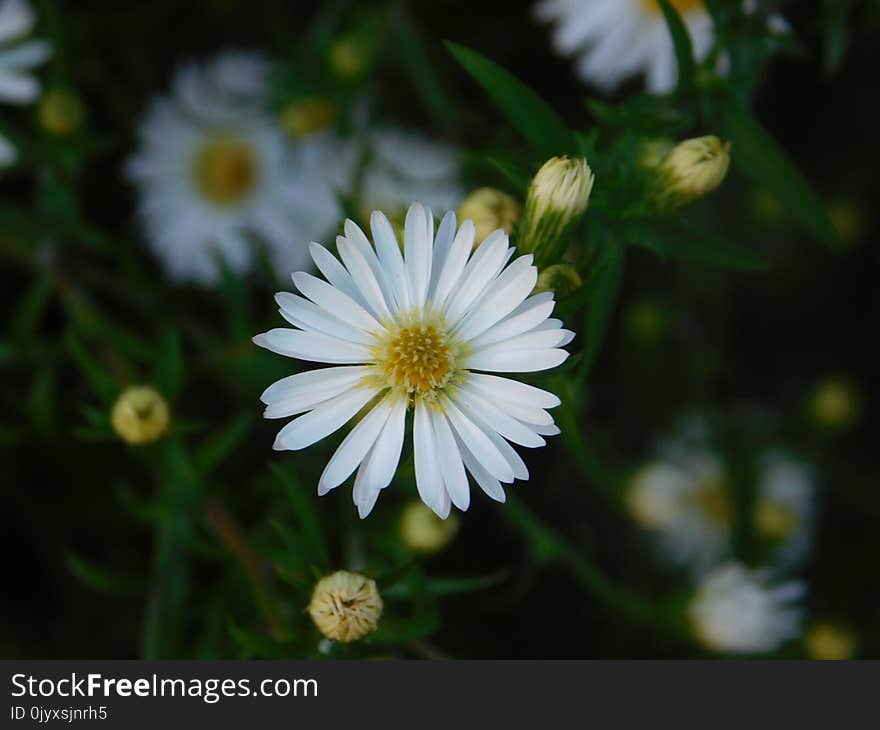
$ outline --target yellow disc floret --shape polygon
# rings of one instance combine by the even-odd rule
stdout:
[[[197,154],[194,164],[194,175],[199,191],[211,202],[218,205],[232,205],[240,202],[250,194],[256,182],[257,176],[257,162],[253,149],[245,142],[233,138],[219,137],[206,143]]]
[[[449,341],[441,327],[425,323],[417,323],[395,328],[380,346],[377,359],[379,363],[384,377],[391,388],[402,390],[409,394],[424,396],[445,385],[453,371],[455,358],[455,348]]]

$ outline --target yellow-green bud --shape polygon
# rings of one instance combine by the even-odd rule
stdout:
[[[557,299],[571,294],[582,285],[582,278],[572,266],[567,264],[555,264],[544,269],[540,272],[534,292],[538,293],[548,291],[554,292]]]
[[[653,345],[662,340],[666,334],[669,325],[667,313],[655,302],[648,300],[639,300],[631,304],[627,309],[624,315],[624,325],[627,335],[635,344],[644,345]]]
[[[654,183],[655,196],[659,207],[674,208],[687,205],[709,194],[719,187],[726,176],[730,162],[730,143],[722,143],[718,137],[712,135],[687,140],[675,145],[668,150],[657,165]]]
[[[521,207],[514,198],[499,190],[488,187],[483,187],[471,192],[462,202],[458,210],[458,215],[461,220],[469,219],[473,221],[476,230],[475,243],[477,247],[490,234],[496,230],[501,229],[510,234],[520,217]]]
[[[844,248],[856,245],[865,233],[865,217],[859,205],[853,200],[836,200],[829,205],[828,212],[832,223],[838,235],[839,245]]]
[[[547,161],[534,176],[529,188],[523,218],[518,229],[517,247],[524,253],[534,252],[540,263],[551,263],[562,254],[568,237],[587,209],[595,178],[585,158],[555,157]]]
[[[858,653],[858,636],[848,628],[827,622],[820,622],[815,624],[810,628],[805,637],[805,649],[809,658],[816,660],[846,660],[851,659]]]
[[[44,130],[50,134],[58,136],[65,136],[76,132],[81,126],[85,118],[86,110],[81,98],[74,92],[68,89],[58,88],[47,90],[40,100],[37,112],[39,121]]]
[[[400,538],[405,547],[414,552],[426,554],[432,554],[438,552],[447,546],[454,538],[459,528],[459,521],[455,514],[451,514],[447,519],[441,519],[429,508],[420,501],[412,501],[405,508],[401,517],[400,526]]]
[[[810,414],[813,420],[818,426],[830,430],[842,431],[852,427],[859,418],[861,407],[860,396],[858,390],[853,383],[842,377],[832,377],[818,383],[814,389],[810,399],[809,406]]]
[[[383,611],[383,602],[377,588],[375,581],[357,573],[346,571],[338,571],[321,579],[315,586],[308,609],[310,615],[316,626],[324,636],[331,640],[346,643],[362,639],[376,630]]]
[[[335,107],[328,100],[318,97],[311,97],[290,102],[282,108],[279,118],[279,123],[283,131],[291,137],[300,138],[325,130],[334,122],[336,113]]]
[[[116,400],[111,413],[111,424],[118,435],[129,444],[138,445],[156,441],[167,431],[170,418],[168,405],[163,396],[150,386],[132,386],[125,389]]]
[[[370,46],[366,40],[354,33],[350,33],[339,38],[331,45],[329,52],[329,60],[331,68],[341,79],[355,80],[361,78],[368,69],[372,60],[372,54]]]

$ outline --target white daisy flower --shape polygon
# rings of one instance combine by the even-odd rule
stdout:
[[[793,581],[771,586],[766,572],[748,569],[739,563],[728,563],[717,568],[703,578],[691,600],[688,609],[695,635],[706,646],[714,651],[741,654],[756,654],[774,651],[787,641],[798,636],[801,630],[802,609],[795,604],[805,595],[806,587],[801,581]]]
[[[473,252],[475,227],[467,220],[457,230],[454,212],[446,213],[435,236],[432,212],[417,202],[406,215],[403,253],[387,217],[375,211],[370,219],[374,245],[350,219],[336,242],[342,263],[325,248],[313,242],[311,255],[326,281],[301,272],[292,275],[300,295],[283,292],[275,296],[282,315],[295,329],[273,329],[254,338],[255,343],[281,355],[335,365],[290,376],[271,385],[262,395],[267,419],[299,415],[279,432],[273,448],[299,451],[336,431],[361,412],[362,416],[331,458],[319,480],[318,493],[322,495],[342,484],[356,469],[353,497],[361,518],[370,513],[381,490],[390,484],[401,456],[407,411],[414,411],[413,435],[416,485],[423,502],[445,519],[452,504],[465,511],[471,502],[467,472],[492,499],[505,501],[502,484],[529,478],[526,465],[508,441],[531,449],[545,444],[543,436],[560,433],[548,411],[561,403],[554,394],[492,373],[535,372],[559,366],[569,354],[561,348],[574,337],[557,319],[548,319],[555,304],[551,292],[530,296],[539,275],[530,254],[509,262],[514,253],[503,230],[494,232]]]
[[[48,59],[51,54],[51,45],[45,40],[22,40],[34,27],[36,20],[33,10],[25,0],[0,0],[0,102],[16,105],[29,105],[36,101],[40,94],[41,88],[39,82],[30,72],[34,68]],[[17,155],[15,149],[4,136],[0,133],[0,166],[6,166],[14,163]]]
[[[460,166],[457,154],[453,147],[433,141],[413,132],[391,128],[368,131],[361,138],[348,142],[337,158],[333,176],[333,185],[355,196],[366,218],[372,210],[385,210],[392,220],[403,214],[413,199],[418,199],[431,209],[450,210],[457,208],[465,193],[459,182]]]
[[[759,477],[758,491],[753,514],[755,528],[759,535],[772,546],[771,563],[778,568],[788,568],[800,561],[807,553],[810,545],[815,499],[815,473],[813,468],[807,464],[781,452],[775,451],[768,454],[763,461]]]
[[[723,466],[715,456],[705,451],[690,450],[648,464],[637,472],[628,486],[626,500],[630,513],[637,522],[655,535],[660,552],[672,565],[688,567],[697,574],[704,572],[730,551],[733,511]]]
[[[334,192],[323,180],[322,171],[335,145],[325,137],[304,142],[291,149],[266,107],[269,63],[259,54],[224,53],[208,64],[188,64],[177,72],[171,97],[155,101],[141,129],[142,147],[129,162],[127,171],[140,193],[139,212],[150,245],[173,279],[212,284],[219,279],[218,255],[235,272],[242,273],[251,266],[253,255],[251,236],[266,246],[277,270],[287,271],[304,266],[308,259],[306,242],[332,232],[340,212]]]
[[[672,91],[677,81],[677,65],[672,41],[659,2],[655,0],[543,0],[535,8],[539,20],[556,22],[553,41],[557,51],[564,55],[578,55],[576,70],[578,76],[605,91],[612,91],[627,79],[644,73],[649,91],[660,94]],[[669,0],[679,13],[690,34],[696,58],[702,60],[709,52],[714,42],[714,29],[711,17],[701,0]]]

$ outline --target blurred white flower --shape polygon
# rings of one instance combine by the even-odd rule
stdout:
[[[754,526],[759,535],[773,547],[769,562],[779,569],[790,568],[805,557],[810,545],[815,499],[815,472],[811,466],[781,452],[775,451],[767,455],[763,461],[759,475],[758,492],[754,507]]]
[[[649,91],[660,94],[672,91],[677,81],[677,65],[672,41],[659,2],[655,0],[542,0],[535,8],[539,20],[556,22],[553,41],[557,51],[564,55],[577,55],[576,70],[578,76],[605,91],[612,91],[627,79],[644,74]],[[712,19],[701,0],[669,0],[681,16],[691,37],[696,58],[704,59],[714,43],[714,31]]]
[[[25,0],[0,0],[0,102],[16,105],[28,105],[34,103],[40,95],[41,88],[37,79],[31,74],[31,70],[48,59],[51,54],[51,45],[45,40],[22,40],[33,29],[36,19],[33,10]],[[0,167],[7,166],[13,163],[17,157],[15,147],[0,133]]]
[[[799,580],[770,586],[767,572],[749,569],[738,563],[729,563],[718,567],[702,579],[688,607],[689,614],[696,637],[708,648],[723,653],[756,654],[774,651],[787,641],[798,636],[801,630],[802,610],[797,604],[807,589]]]
[[[673,565],[687,567],[695,573],[701,574],[729,553],[733,512],[723,467],[715,456],[701,449],[683,449],[674,455],[651,462],[636,473],[628,486],[626,500],[630,513],[638,523],[656,535],[661,554]]]
[[[435,235],[432,212],[417,202],[406,215],[403,254],[388,218],[377,211],[370,217],[374,245],[354,222],[347,220],[337,244],[342,263],[318,243],[311,246],[313,260],[328,281],[298,271],[292,279],[304,297],[284,292],[275,296],[282,315],[295,329],[273,329],[254,338],[255,343],[284,356],[337,365],[289,376],[270,386],[262,395],[266,418],[284,418],[303,413],[279,431],[274,448],[299,451],[336,431],[359,413],[361,417],[331,458],[318,482],[319,495],[341,485],[356,469],[353,497],[362,518],[370,513],[381,490],[390,485],[400,459],[407,411],[414,410],[413,436],[416,485],[423,502],[445,519],[452,504],[465,511],[471,500],[467,472],[492,499],[505,501],[502,484],[529,478],[526,465],[508,441],[530,448],[544,446],[544,437],[560,432],[547,411],[561,403],[554,394],[486,372],[535,372],[559,366],[569,354],[561,348],[574,337],[557,319],[548,319],[555,304],[552,293],[530,296],[539,275],[529,254],[507,264],[514,253],[503,230],[496,231],[474,252],[474,224],[467,220],[457,230],[455,213],[446,213]]]
[[[354,196],[365,218],[374,210],[382,210],[393,220],[404,213],[412,200],[418,200],[431,209],[450,210],[456,209],[465,193],[459,183],[459,161],[455,148],[428,139],[416,133],[392,128],[365,131],[361,136],[346,143],[336,160],[333,184]]]
[[[321,135],[291,146],[266,107],[269,64],[261,55],[229,51],[204,64],[187,64],[176,73],[171,96],[155,100],[143,124],[140,149],[128,163],[127,172],[140,191],[138,211],[150,245],[172,278],[206,284],[216,283],[219,277],[218,256],[236,273],[248,271],[253,259],[252,237],[265,245],[277,271],[287,271],[307,265],[309,241],[332,232],[340,212],[336,198],[323,170],[334,156],[335,142]]]

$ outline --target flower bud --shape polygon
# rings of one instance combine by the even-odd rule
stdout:
[[[44,130],[50,134],[58,136],[67,136],[77,131],[81,126],[85,118],[86,110],[81,98],[71,90],[59,88],[47,90],[40,100],[37,112],[39,121]]]
[[[400,525],[400,538],[405,547],[414,552],[426,554],[432,554],[438,552],[444,548],[454,539],[459,527],[459,521],[453,513],[445,520],[439,517],[421,501],[412,501],[405,508],[402,515]]]
[[[570,264],[555,264],[544,269],[540,272],[535,289],[533,293],[551,291],[555,293],[556,300],[572,293],[582,285],[582,278]]]
[[[659,208],[675,208],[687,205],[707,195],[719,187],[726,176],[730,162],[730,143],[722,143],[717,136],[705,136],[684,141],[671,147],[657,164],[654,183],[655,195]]]
[[[805,649],[809,658],[816,660],[851,660],[858,652],[858,639],[855,633],[849,629],[829,622],[820,622],[815,624],[810,628],[805,637]]]
[[[279,123],[284,132],[293,138],[301,138],[325,130],[333,123],[336,113],[334,106],[327,100],[319,97],[311,97],[290,102],[282,108],[279,118]]]
[[[315,586],[308,609],[310,616],[321,633],[329,639],[344,643],[356,641],[374,632],[377,628],[383,609],[383,603],[378,591],[375,581],[357,573],[345,571],[338,571],[321,579]]]
[[[528,192],[523,219],[519,225],[517,247],[524,253],[535,253],[540,261],[550,263],[562,253],[568,237],[587,209],[595,178],[585,158],[555,157],[547,161],[533,178]]]
[[[337,39],[331,46],[329,52],[329,59],[330,65],[336,75],[343,79],[354,80],[361,78],[367,71],[372,60],[371,48],[365,40],[356,34],[350,33]]]
[[[458,210],[458,216],[461,220],[469,219],[474,223],[476,231],[475,242],[477,247],[490,234],[496,230],[501,229],[510,234],[521,213],[521,208],[518,202],[510,196],[494,188],[484,187],[476,190],[469,194],[462,202]]]
[[[813,392],[809,404],[810,415],[815,424],[824,429],[831,431],[842,431],[851,428],[858,420],[861,409],[859,392],[852,382],[842,377],[832,377],[818,383]]]
[[[163,396],[150,386],[133,386],[125,389],[116,400],[111,413],[111,424],[118,435],[129,444],[136,445],[153,442],[159,439],[167,430],[169,422],[169,408]]]

